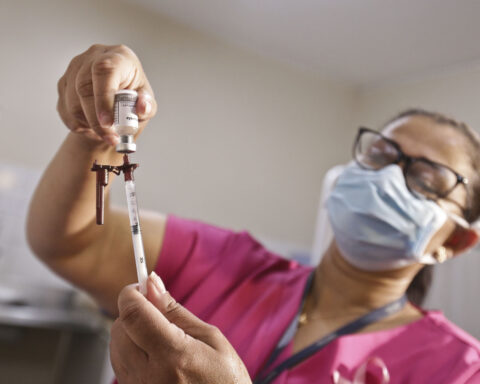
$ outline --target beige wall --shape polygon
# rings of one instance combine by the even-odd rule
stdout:
[[[363,124],[379,127],[386,119],[406,108],[418,106],[447,114],[466,122],[479,131],[480,127],[479,103],[480,91],[480,63],[479,65],[465,66],[413,78],[409,80],[393,81],[389,84],[380,85],[365,88],[357,91],[356,111],[355,115],[357,120]]]
[[[3,125],[3,143],[0,159],[43,169],[67,133],[56,114],[56,81],[63,73],[72,57],[96,42],[125,43],[135,50],[143,62],[157,96],[160,111],[139,142],[137,159],[142,165],[136,176],[141,207],[197,218],[233,228],[246,228],[257,234],[310,248],[322,175],[329,166],[348,158],[347,144],[353,97],[352,88],[302,74],[274,62],[226,45],[130,5],[112,1],[97,2],[91,1],[75,2],[55,0],[50,2],[27,1],[2,3],[0,15],[0,44],[3,52],[1,64],[0,112]],[[124,205],[123,190],[116,184],[113,200]]]
[[[48,2],[30,1],[1,1],[0,6],[0,46],[3,52],[0,67],[0,115],[2,130],[0,161],[20,164],[43,170],[67,133],[55,112],[57,79],[62,75],[70,59],[94,42],[125,43],[133,48],[142,60],[156,92],[160,107],[158,115],[138,143],[139,152],[136,158],[142,165],[136,174],[141,207],[202,219],[231,228],[248,228],[255,234],[300,245],[307,248],[311,245],[322,175],[331,166],[349,159],[351,140],[358,124],[376,127],[393,114],[406,107],[421,106],[453,114],[479,127],[478,103],[480,99],[480,71],[476,68],[358,91],[345,85],[304,75],[274,62],[226,45],[130,5],[112,1],[97,3],[93,1],[76,2],[53,0]],[[474,254],[440,268],[431,304],[445,309],[448,315],[478,337],[480,333],[477,323],[480,313],[475,313],[476,293],[479,289],[475,271],[480,270],[477,259]],[[114,190],[114,201],[124,205],[123,191],[119,183]]]

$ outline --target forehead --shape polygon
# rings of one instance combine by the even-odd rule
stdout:
[[[415,157],[423,157],[435,162],[448,166],[463,176],[469,177],[472,172],[468,150],[467,140],[462,133],[450,126],[440,124],[426,117],[420,116],[413,116],[400,119],[388,125],[382,132],[385,136],[397,142],[406,154]]]

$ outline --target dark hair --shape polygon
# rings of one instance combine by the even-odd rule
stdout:
[[[472,169],[476,172],[469,179],[467,199],[468,213],[466,219],[471,223],[477,220],[480,216],[480,176],[477,171],[480,169],[480,136],[470,127],[466,123],[458,121],[443,114],[415,108],[416,109],[407,109],[388,121],[385,125],[385,127],[398,120],[408,117],[416,117],[416,116],[428,118],[439,125],[448,126],[453,128],[462,134],[468,147],[467,155],[469,155]],[[417,305],[421,305],[425,299],[431,284],[433,277],[433,266],[429,265],[422,268],[416,275],[410,284],[406,292],[408,297],[411,302]]]

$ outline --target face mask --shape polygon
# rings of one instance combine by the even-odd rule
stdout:
[[[402,170],[398,165],[391,165],[375,171],[363,169],[353,162],[344,169],[326,203],[328,214],[338,248],[346,260],[356,267],[366,270],[391,270],[418,262],[431,265],[436,262],[432,255],[425,253],[425,249],[434,235],[447,219],[447,213],[434,202],[415,197],[407,188]]]

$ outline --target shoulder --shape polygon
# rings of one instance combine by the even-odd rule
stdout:
[[[280,271],[289,271],[306,268],[297,262],[277,253],[271,251],[260,241],[248,231],[228,229],[198,220],[182,218],[171,214],[167,216],[164,244],[160,259],[169,264],[168,259],[173,259],[173,255],[178,259],[182,255],[190,261],[199,260],[207,264],[215,265],[229,271],[247,271],[250,276],[256,272],[271,270]]]
[[[222,246],[219,250],[228,251],[229,254],[234,253],[249,253],[256,252],[263,253],[267,256],[272,258],[285,259],[282,256],[269,251],[258,239],[251,235],[249,231],[245,230],[233,230],[195,219],[183,218],[175,215],[169,214],[166,221],[166,229],[165,234],[166,240],[174,243],[178,241],[185,242],[185,240],[189,240],[197,245],[207,246],[210,245]]]
[[[201,221],[199,220],[180,217],[172,214],[168,214],[166,218],[166,231],[170,236],[175,235],[179,235],[189,233],[205,233],[214,237],[222,237],[232,235],[235,233],[234,231]]]
[[[438,334],[444,342],[448,342],[466,350],[470,350],[474,356],[475,354],[480,363],[480,341],[446,318],[441,311],[425,311],[425,318],[427,327]]]
[[[470,383],[480,373],[480,344],[478,340],[451,322],[440,311],[421,311],[425,314],[420,320],[388,330],[370,334],[370,339],[364,339],[377,345],[375,349],[375,354],[383,358],[393,376],[409,378],[406,382],[421,383],[437,383],[460,384]],[[378,343],[383,344],[378,350]]]
[[[224,252],[230,245],[236,236],[234,231],[210,224],[197,220],[184,218],[174,215],[168,214],[166,220],[164,236],[160,259],[172,257],[178,258],[187,257],[197,254],[204,254],[217,255]]]
[[[435,365],[437,371],[440,372],[448,383],[467,383],[478,382],[476,380],[480,374],[480,342],[474,337],[450,321],[440,311],[427,311],[423,323],[424,326],[420,329],[424,334],[423,336],[417,333],[415,338],[416,340],[423,339],[424,342],[420,348],[428,350],[428,361],[424,362],[429,366]]]

